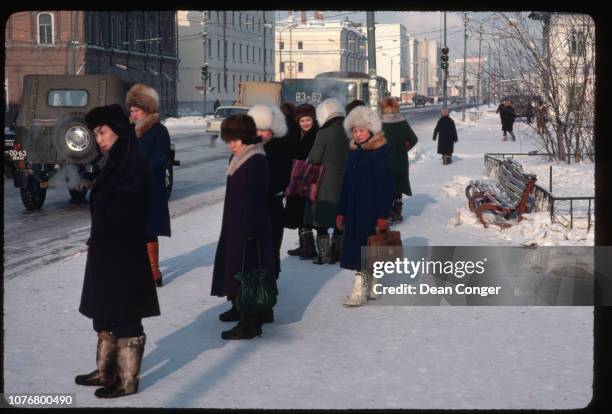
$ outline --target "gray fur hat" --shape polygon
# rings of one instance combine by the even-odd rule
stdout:
[[[286,135],[288,131],[285,115],[282,112],[279,107],[275,106],[259,105],[255,105],[249,109],[247,114],[252,117],[255,122],[256,128],[260,130],[271,130],[274,137],[282,137]]]
[[[336,116],[345,116],[345,110],[344,106],[338,99],[334,98],[328,98],[319,104],[316,109],[316,116],[318,124],[322,126],[330,119]]]
[[[382,121],[377,111],[372,111],[368,106],[357,106],[347,115],[343,123],[344,128],[348,136],[350,137],[352,128],[355,127],[365,128],[373,134],[376,134],[382,131]]]

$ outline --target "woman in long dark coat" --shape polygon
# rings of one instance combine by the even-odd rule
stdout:
[[[316,165],[322,165],[326,168],[318,191],[316,204],[306,199],[304,219],[304,224],[313,227],[318,231],[316,241],[318,252],[318,256],[312,260],[314,264],[336,263],[339,259],[342,243],[342,231],[335,226],[336,208],[342,182],[342,178],[347,155],[349,151],[346,133],[341,124],[344,120],[345,110],[340,101],[334,98],[330,98],[323,101],[316,109],[316,115],[320,128],[317,133],[314,144],[307,158],[310,163]],[[330,227],[334,229],[331,241],[328,232]]]
[[[113,398],[138,392],[138,379],[145,343],[145,335],[140,319],[160,314],[155,286],[152,280],[145,242],[147,219],[141,212],[147,211],[150,175],[146,157],[137,146],[134,130],[121,107],[117,104],[93,109],[84,118],[88,128],[93,131],[101,151],[106,155],[104,164],[93,185],[90,198],[90,208],[92,220],[85,274],[79,310],[85,316],[93,319],[93,327],[98,334],[97,369],[89,374],[76,376],[75,382],[80,385],[103,386],[94,393],[100,398]]]
[[[377,113],[364,106],[354,108],[343,121],[346,132],[352,136],[350,143],[350,152],[347,159],[337,211],[337,228],[344,227],[344,240],[340,263],[340,267],[356,271],[352,290],[343,305],[349,307],[360,306],[366,303],[368,298],[375,298],[371,289],[373,275],[362,268],[361,251],[362,247],[367,245],[367,239],[378,230],[383,231],[388,228],[388,212],[394,196],[394,185],[389,158],[389,147],[382,131],[382,123]]]
[[[237,311],[235,300],[239,282],[234,278],[235,274],[242,271],[243,257],[246,271],[258,268],[257,244],[259,244],[262,268],[266,271],[266,283],[277,294],[275,258],[272,229],[269,211],[269,168],[262,142],[256,135],[255,123],[249,115],[239,114],[226,118],[221,124],[221,136],[233,153],[227,171],[226,190],[220,238],[217,247],[214,264],[211,296],[224,296],[232,301],[232,308],[218,316],[223,321],[239,321],[235,327],[222,333],[222,339],[249,339],[261,335],[262,315]]]
[[[402,195],[412,196],[409,178],[409,168],[408,151],[414,147],[418,141],[417,137],[403,115],[399,113],[400,107],[396,99],[392,97],[386,97],[381,101],[380,105],[382,116],[382,129],[389,146],[390,161],[395,185],[395,196],[391,210],[391,223],[401,222],[403,220],[402,211],[403,206]]]
[[[155,90],[143,84],[135,84],[128,93],[126,99],[126,106],[130,112],[130,119],[134,124],[139,147],[143,149],[149,161],[149,166],[151,173],[151,182],[148,217],[147,232],[148,236],[147,247],[153,277],[157,286],[162,287],[162,275],[159,269],[159,249],[158,236],[171,236],[170,219],[165,181],[165,170],[170,158],[170,138],[167,128],[160,122],[159,109],[159,97]]]
[[[299,246],[295,249],[288,250],[287,253],[292,256],[298,256],[303,259],[311,259],[317,256],[312,227],[303,223],[306,199],[295,195],[291,195],[286,198],[286,205],[284,211],[284,227],[292,229],[299,228],[298,232],[299,238]],[[319,128],[316,119],[315,107],[309,104],[302,104],[297,107],[295,113],[295,119],[300,128],[296,135],[289,135],[289,152],[292,160],[305,160],[310,152],[314,143],[317,132]]]
[[[510,100],[504,100],[499,106],[496,111],[500,114],[501,123],[502,125],[503,137],[502,141],[507,141],[507,132],[511,135],[513,141],[515,141],[515,137],[513,133],[513,126],[516,116],[514,108],[512,105]]]
[[[441,117],[438,121],[434,131],[433,140],[435,141],[438,135],[440,137],[438,144],[437,153],[442,155],[442,160],[444,165],[452,163],[452,155],[454,151],[454,145],[458,140],[456,128],[454,121],[450,117],[447,109],[441,109]]]

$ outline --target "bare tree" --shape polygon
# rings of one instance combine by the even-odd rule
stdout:
[[[546,128],[538,135],[541,145],[553,159],[570,162],[569,154],[573,154],[576,161],[582,160],[587,154],[592,160],[593,148],[595,42],[595,29],[593,20],[588,15],[578,14],[548,13],[543,20],[531,20],[526,12],[516,13],[496,13],[498,24],[494,33],[497,48],[496,65],[492,65],[488,76],[492,77],[499,94],[521,94],[541,96],[546,106],[547,118]],[[501,89],[505,83],[508,87]]]

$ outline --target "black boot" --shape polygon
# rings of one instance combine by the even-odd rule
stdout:
[[[340,261],[341,254],[342,248],[343,235],[341,234],[333,234],[331,241],[331,245],[330,264],[334,264]]]
[[[241,318],[237,325],[233,328],[227,331],[223,331],[221,335],[222,339],[229,340],[252,339],[262,334],[261,323],[257,315],[246,315],[243,313],[241,313]]]
[[[272,323],[274,322],[274,318],[273,309],[268,309],[270,310],[264,311],[259,313],[259,320],[260,324],[267,323]]]
[[[451,164],[452,162],[452,155],[447,155],[447,164]]]
[[[303,251],[304,242],[304,238],[303,234],[304,230],[300,229],[298,233],[299,235],[299,245],[297,248],[293,249],[287,251],[287,254],[291,256],[301,256]]]
[[[303,246],[302,251],[300,255],[300,259],[304,260],[311,259],[317,257],[317,252],[315,246],[315,242],[313,233],[311,229],[307,229],[309,230],[305,230],[301,236],[303,236]]]
[[[318,252],[318,256],[313,259],[313,264],[326,264],[330,263],[330,237],[327,233],[327,235],[319,236],[318,234],[316,241]]]
[[[78,375],[75,378],[75,383],[79,385],[88,386],[110,386],[116,381],[116,370],[117,338],[112,335],[107,331],[102,331],[98,333],[98,340],[96,358],[97,369],[88,374]]]
[[[228,311],[224,312],[219,315],[219,320],[223,322],[227,322],[238,321],[240,320],[240,314],[235,304],[235,303],[234,299],[230,302],[232,303],[232,307]]]
[[[94,394],[100,398],[115,398],[127,395],[138,393],[139,376],[146,339],[144,334],[138,337],[120,338],[117,341],[117,356],[116,360],[118,377],[114,384],[110,386],[97,389]]]

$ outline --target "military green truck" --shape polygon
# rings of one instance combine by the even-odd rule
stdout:
[[[9,160],[14,166],[13,173],[14,187],[19,188],[23,205],[29,210],[37,210],[43,206],[50,179],[62,169],[69,167],[72,173],[78,172],[78,180],[70,179],[69,194],[74,202],[83,202],[100,168],[97,162],[101,160],[101,155],[93,133],[86,126],[84,120],[86,113],[94,107],[116,103],[123,106],[126,94],[130,86],[113,75],[25,75],[23,82],[23,95],[15,127],[15,136],[13,146],[9,152]],[[171,144],[171,156],[166,168],[166,187],[168,198],[172,190],[173,178],[173,167],[181,164],[175,160],[174,144]]]

